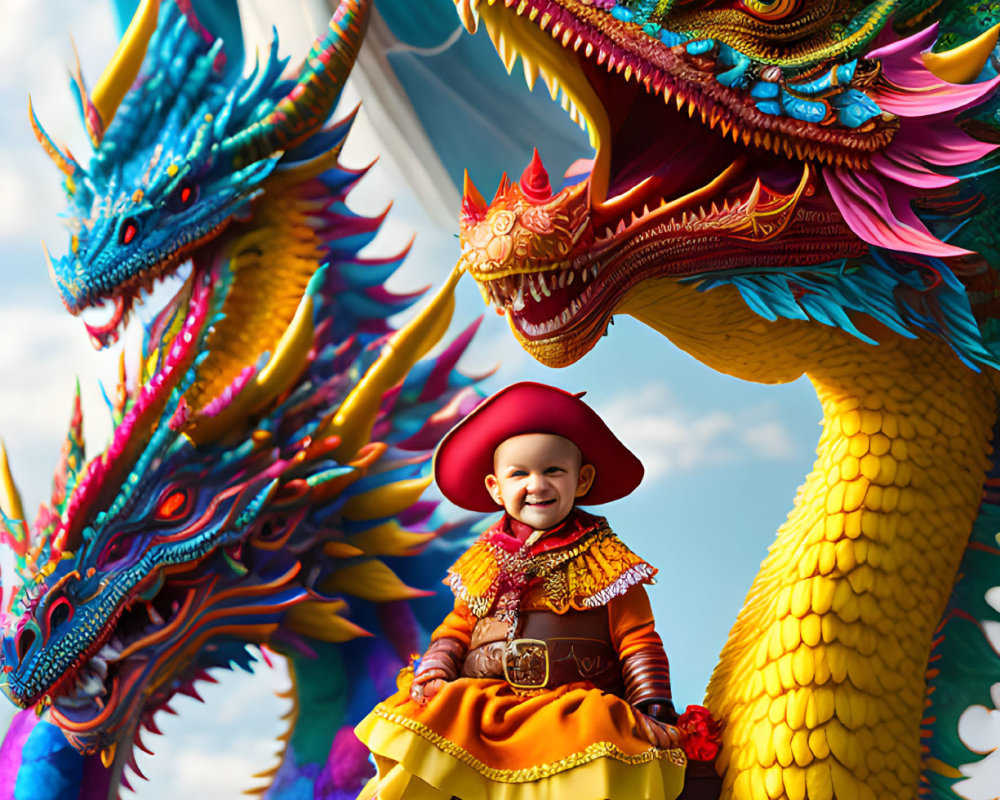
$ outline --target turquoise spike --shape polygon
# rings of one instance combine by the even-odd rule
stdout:
[[[862,92],[854,89],[848,89],[842,93],[831,96],[830,103],[836,110],[840,123],[848,127],[855,128],[882,113],[882,109],[872,99]]]
[[[714,39],[702,39],[689,42],[686,46],[687,52],[692,55],[698,55],[707,53],[715,49],[716,43]]]
[[[343,476],[351,473],[356,470],[352,467],[343,466],[331,468],[314,474],[307,478],[307,483],[311,486],[317,486]]]
[[[750,96],[755,98],[764,99],[773,99],[778,97],[780,92],[780,88],[778,84],[771,82],[761,81],[753,85],[750,91]]]
[[[99,380],[98,383],[102,398],[108,410],[110,417],[111,417],[112,427],[117,427],[122,421],[119,414],[116,413],[115,408],[107,392],[103,382]]]
[[[730,68],[716,76],[716,80],[720,83],[727,86],[743,86],[746,82],[746,73],[751,63],[751,58],[725,45],[721,45],[719,52],[719,62]]]
[[[811,101],[796,97],[782,88],[781,95],[781,104],[789,116],[806,122],[819,123],[827,116],[828,108],[823,101]]]

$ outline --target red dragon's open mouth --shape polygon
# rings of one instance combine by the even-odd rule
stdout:
[[[746,93],[718,84],[711,52],[692,56],[684,46],[668,47],[651,43],[641,59],[615,40],[615,31],[600,31],[587,23],[588,6],[544,0],[483,0],[478,12],[509,70],[520,57],[529,83],[540,76],[571,117],[588,131],[596,153],[592,164],[578,164],[576,173],[591,168],[585,180],[551,195],[547,175],[536,157],[517,184],[502,184],[489,207],[471,186],[463,203],[462,262],[480,284],[485,300],[507,314],[520,341],[537,355],[539,342],[572,338],[577,358],[604,333],[615,307],[628,291],[651,276],[690,277],[706,270],[738,268],[750,261],[760,265],[787,263],[792,251],[809,264],[862,249],[831,205],[816,192],[819,164],[858,164],[893,132],[892,120],[879,118],[866,128],[837,138],[836,132],[778,117],[763,118]],[[781,255],[772,241],[781,234]]]

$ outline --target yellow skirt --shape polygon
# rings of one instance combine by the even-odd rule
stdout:
[[[580,682],[529,695],[517,694],[505,681],[463,678],[447,684],[425,707],[409,700],[410,673],[401,673],[400,691],[378,706],[356,727],[357,736],[372,751],[378,771],[358,800],[450,800],[452,796],[467,800],[672,800],[683,790],[685,757],[681,750],[660,750],[649,744],[637,729],[634,711],[625,701]]]

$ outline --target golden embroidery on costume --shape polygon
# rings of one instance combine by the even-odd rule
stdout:
[[[656,570],[629,549],[612,531],[604,518],[595,517],[593,526],[565,546],[532,554],[533,546],[525,545],[514,551],[490,537],[492,529],[470,548],[450,569],[448,582],[454,593],[478,617],[486,616],[508,588],[520,583],[524,589],[519,602],[520,610],[546,609],[560,613],[569,609],[584,610],[604,605],[612,598],[623,594],[635,584],[651,582]]]
[[[507,770],[490,767],[463,748],[415,720],[389,711],[383,704],[379,704],[371,713],[391,723],[404,727],[432,744],[444,752],[462,762],[490,780],[502,783],[525,783],[550,777],[559,773],[604,757],[609,757],[626,764],[637,765],[659,760],[667,760],[678,766],[684,766],[688,763],[684,751],[678,748],[663,750],[652,747],[644,752],[632,755],[627,754],[614,744],[606,741],[593,743],[580,752],[574,753],[558,761],[515,770]]]

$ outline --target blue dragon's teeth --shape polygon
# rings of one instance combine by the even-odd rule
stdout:
[[[842,84],[846,84],[853,80],[857,65],[857,58],[845,64],[837,67],[837,73],[838,83]]]
[[[745,63],[739,64],[724,72],[716,75],[716,80],[721,84],[727,86],[741,88],[746,85],[746,73],[750,63],[748,58]]]
[[[718,62],[721,66],[728,67],[741,64],[749,64],[750,60],[749,57],[725,44],[720,44],[717,55]]]
[[[751,63],[751,59],[746,55],[726,45],[720,44],[718,55],[718,61],[721,66],[730,68],[716,75],[716,80],[721,84],[726,86],[743,88],[746,83],[746,73]]]

